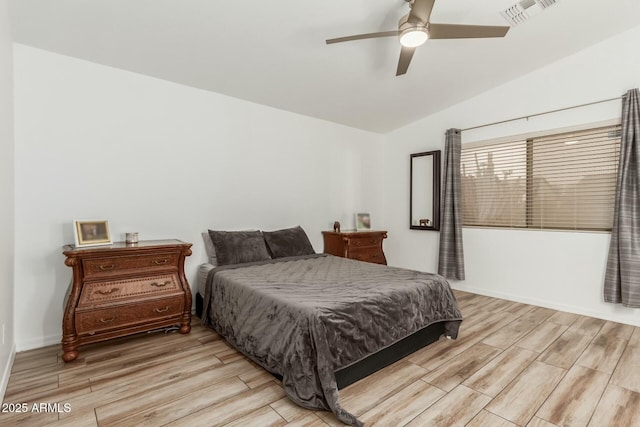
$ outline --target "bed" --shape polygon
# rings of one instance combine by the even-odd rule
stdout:
[[[331,410],[341,422],[352,425],[362,425],[355,417],[340,406],[338,390],[382,367],[399,359],[444,335],[456,339],[462,317],[453,294],[446,280],[438,275],[313,253],[310,243],[304,250],[277,250],[266,244],[268,257],[250,255],[260,244],[258,234],[252,234],[253,243],[237,250],[241,259],[228,257],[215,268],[210,264],[201,269],[200,278],[206,270],[206,280],[201,280],[202,324],[213,328],[242,353],[281,379],[284,389],[291,400],[306,408]],[[231,247],[242,242],[249,232],[234,237]],[[225,245],[216,245],[216,240],[212,238],[219,257],[225,250]]]

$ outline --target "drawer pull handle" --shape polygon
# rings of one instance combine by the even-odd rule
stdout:
[[[170,306],[166,306],[164,309],[154,308],[154,312],[161,313],[168,311],[169,307]]]
[[[119,291],[119,288],[115,287],[116,288],[111,288],[108,290],[96,290],[96,293],[103,295],[108,295],[113,293]]]
[[[168,285],[171,284],[171,281],[166,281],[162,283],[160,283],[154,282],[150,284],[150,286],[159,287],[163,287]]]
[[[108,323],[114,321],[116,318],[116,316],[113,316],[113,317],[106,319],[103,318],[99,320],[103,323]]]
[[[168,259],[165,259],[161,260],[153,260],[153,264],[158,265],[163,265],[167,264],[169,260]]]
[[[99,265],[98,268],[102,271],[106,271],[111,270],[116,266],[113,264],[109,265]]]

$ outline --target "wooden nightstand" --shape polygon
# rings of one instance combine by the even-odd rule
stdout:
[[[339,232],[323,231],[324,243],[324,253],[330,254],[342,257],[354,259],[367,262],[382,264],[387,264],[382,245],[384,240],[387,236],[387,231],[369,231]]]
[[[108,246],[85,247],[77,248],[73,245],[64,246],[65,264],[73,269],[73,279],[66,296],[62,338],[63,360],[68,363],[78,357],[77,346],[173,325],[180,325],[180,333],[190,333],[192,295],[184,273],[185,257],[191,255],[191,244],[175,240],[159,240],[155,241],[142,241],[136,244],[115,243]]]

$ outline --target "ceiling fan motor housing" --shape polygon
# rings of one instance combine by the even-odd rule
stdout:
[[[401,17],[399,21],[399,27],[398,34],[402,45],[409,47],[416,47],[424,43],[429,37],[429,23],[423,23],[417,24],[409,22],[409,14],[408,14]]]
[[[399,19],[399,32],[401,33],[406,30],[414,28],[415,29],[428,29],[428,23],[420,23],[418,24],[409,22],[409,18],[410,14],[406,14]]]

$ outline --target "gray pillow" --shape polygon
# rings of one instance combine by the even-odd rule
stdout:
[[[217,231],[209,230],[209,234],[215,248],[218,266],[243,263],[265,260],[271,259],[264,240],[260,231]]]
[[[316,254],[305,232],[299,225],[297,227],[269,232],[262,233],[270,251],[272,257],[276,258]]]

